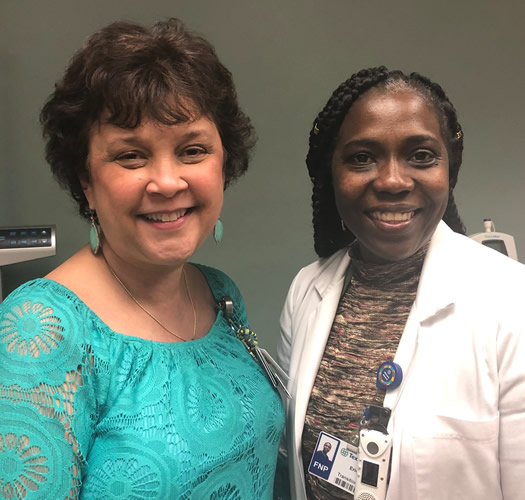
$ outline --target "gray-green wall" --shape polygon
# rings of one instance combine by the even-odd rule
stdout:
[[[304,163],[310,124],[334,88],[357,69],[382,64],[407,71],[419,71],[442,84],[457,107],[465,135],[465,156],[456,192],[459,209],[470,233],[482,231],[482,217],[492,217],[499,231],[514,234],[520,259],[525,261],[525,161],[524,150],[525,30],[525,4],[520,0],[487,1],[363,0],[152,0],[146,1],[0,0],[0,225],[57,224],[58,252],[56,257],[6,267],[2,270],[6,292],[26,280],[43,275],[86,243],[88,227],[77,217],[67,195],[56,187],[45,164],[38,122],[38,111],[72,54],[90,33],[113,20],[126,19],[147,23],[170,16],[181,17],[190,28],[202,32],[215,46],[222,60],[233,72],[242,104],[254,122],[260,140],[248,174],[227,192],[222,216],[226,233],[221,247],[208,240],[194,259],[220,268],[232,276],[243,291],[251,321],[263,345],[274,351],[278,333],[278,318],[289,284],[299,268],[315,259],[311,234],[310,186]]]

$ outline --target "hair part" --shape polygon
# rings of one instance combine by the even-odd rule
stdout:
[[[390,71],[384,66],[361,70],[339,85],[313,123],[309,139],[309,149],[306,159],[307,168],[313,184],[312,199],[314,238],[314,248],[319,257],[328,257],[338,250],[348,245],[355,240],[355,236],[351,231],[343,230],[340,217],[336,206],[332,182],[331,163],[340,128],[350,108],[363,95],[373,88],[390,92],[410,91],[424,99],[436,112],[449,157],[449,197],[443,220],[455,231],[465,235],[466,229],[459,216],[453,194],[462,160],[463,142],[463,133],[454,107],[441,87],[427,78],[417,73],[406,75],[400,71]]]
[[[219,60],[212,45],[202,37],[187,30],[180,20],[173,18],[155,24],[150,28],[128,22],[112,23],[93,34],[73,57],[62,79],[56,83],[54,92],[50,95],[41,112],[40,118],[46,143],[46,157],[55,177],[77,202],[80,214],[88,219],[90,211],[79,180],[89,175],[88,154],[90,128],[102,119],[121,128],[135,128],[147,119],[167,126],[204,117],[209,118],[216,125],[226,154],[224,165],[225,188],[245,172],[256,140],[254,130],[249,119],[240,108],[231,73]]]

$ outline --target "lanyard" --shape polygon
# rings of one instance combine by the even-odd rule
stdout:
[[[419,327],[418,315],[414,302],[410,312],[393,361],[402,368],[404,375],[405,382],[408,378],[417,346],[417,342]],[[390,390],[387,390],[383,401],[383,407],[391,410],[391,415],[395,411],[405,384],[401,383],[400,385]],[[349,286],[355,270],[355,266],[351,259],[346,271],[341,296],[345,293]]]

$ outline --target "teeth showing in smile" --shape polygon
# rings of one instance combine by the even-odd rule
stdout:
[[[171,222],[176,220],[185,215],[187,209],[183,209],[174,212],[168,213],[161,213],[145,214],[144,217],[148,220],[156,222]]]
[[[376,211],[370,213],[371,218],[377,220],[384,222],[403,222],[412,219],[414,215],[414,211],[408,212],[382,212]]]

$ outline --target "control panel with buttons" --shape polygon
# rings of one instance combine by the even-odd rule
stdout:
[[[0,266],[51,256],[56,254],[56,238],[54,225],[49,225],[45,226],[9,227],[0,227]]]

